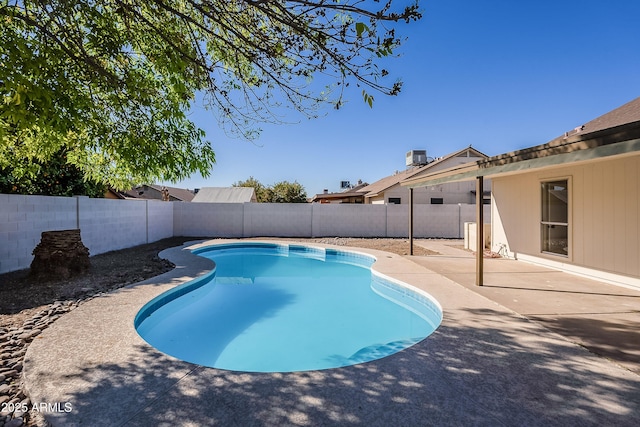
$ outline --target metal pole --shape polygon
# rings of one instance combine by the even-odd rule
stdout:
[[[483,286],[483,264],[484,242],[484,230],[483,207],[483,176],[478,176],[476,180],[476,235],[477,239],[476,252],[476,286]]]
[[[409,205],[410,203],[409,222],[409,229],[410,251],[410,255],[413,255],[414,251],[413,234],[414,236],[413,223],[413,215],[414,201],[414,197],[413,188],[410,188],[410,198]]]

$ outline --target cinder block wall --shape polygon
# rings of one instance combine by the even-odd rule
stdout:
[[[414,205],[414,237],[435,238],[464,238],[464,222],[475,221],[475,215],[476,205],[463,204],[441,205]],[[485,222],[489,222],[490,209],[490,205],[483,206],[484,212]]]
[[[131,200],[92,199],[85,197],[59,197],[8,195],[0,194],[0,273],[28,268],[33,258],[32,251],[39,242],[42,231],[60,230],[80,228],[82,239],[92,255],[148,243],[172,236],[250,237],[409,237],[409,205],[358,205],[314,204],[196,203]],[[463,238],[463,222],[475,221],[475,205],[414,205],[414,237]],[[485,219],[489,222],[490,207],[485,205]]]
[[[313,237],[386,237],[386,205],[380,205],[332,204],[312,204],[313,210],[312,226],[313,230]]]
[[[30,265],[33,258],[32,251],[39,242],[42,231],[72,229],[77,228],[77,202],[75,198],[61,197],[32,196],[0,194],[0,273],[26,268]]]
[[[173,204],[159,201],[94,199],[86,197],[60,197],[13,195],[0,194],[0,273],[28,268],[33,258],[32,252],[39,242],[43,231],[50,231],[80,228],[83,242],[92,255],[134,246],[173,236]]]
[[[150,200],[146,202],[148,214],[147,227],[148,232],[147,239],[148,242],[154,242],[166,238],[173,237],[174,219],[174,207],[172,203],[163,202],[158,200]]]
[[[279,204],[247,203],[243,204],[189,203],[174,203],[174,235],[190,236],[237,237],[408,237],[409,229],[409,205],[303,204]],[[469,221],[475,221],[475,205],[414,205],[414,237],[453,238],[463,238],[463,223]],[[486,205],[484,209],[486,221],[489,222],[490,206]]]
[[[121,249],[146,243],[147,230],[146,201],[142,200],[127,201],[108,199],[92,199],[84,197],[79,197],[79,213],[81,234],[83,243],[89,248],[90,254],[94,255],[114,250]]]
[[[312,235],[312,213],[313,205],[305,203],[301,204],[259,203],[245,203],[243,211],[243,221],[244,227],[243,236],[248,237],[262,236],[275,237],[308,237]]]
[[[217,204],[209,203],[194,203],[176,202],[171,204],[174,206],[173,233],[176,236],[196,236],[227,237],[232,238],[243,237],[244,220],[243,211],[243,204],[221,203]]]

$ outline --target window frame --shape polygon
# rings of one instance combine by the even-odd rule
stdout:
[[[554,257],[559,257],[571,260],[572,235],[571,231],[572,217],[572,204],[571,200],[572,194],[572,181],[571,176],[562,176],[560,177],[546,178],[540,180],[540,194],[539,225],[540,239],[539,243],[540,253],[546,255]],[[566,203],[566,221],[553,221],[552,218],[545,218],[545,213],[549,212],[548,205],[544,202],[548,198],[549,192],[545,190],[545,186],[552,183],[559,183],[564,181],[566,185],[567,198]],[[566,227],[566,254],[549,250],[548,245],[545,249],[545,235],[545,231],[554,227]]]

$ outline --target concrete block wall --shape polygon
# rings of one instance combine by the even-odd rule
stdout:
[[[159,201],[92,199],[87,197],[59,197],[14,195],[0,194],[0,273],[28,268],[33,258],[32,252],[39,242],[43,231],[53,231],[80,228],[83,243],[93,255],[134,246],[173,236],[173,204]]]
[[[146,243],[147,230],[146,207],[146,202],[142,200],[127,201],[110,199],[91,199],[87,197],[79,197],[79,221],[83,243],[89,248],[91,256],[106,252],[134,246]]]
[[[221,203],[217,204],[209,203],[196,203],[174,202],[173,236],[192,236],[227,237],[232,238],[243,237],[244,221],[243,204],[239,203]]]
[[[59,197],[8,195],[0,194],[0,273],[28,268],[33,258],[32,251],[39,242],[43,231],[61,230],[80,228],[82,240],[92,255],[139,245],[173,236],[218,237],[236,238],[247,237],[409,237],[409,205],[269,204],[194,203],[129,200],[92,199],[85,197]],[[463,222],[475,221],[475,205],[414,205],[414,237],[463,238]],[[490,207],[485,205],[485,219],[489,221]]]
[[[234,237],[398,237],[407,238],[409,231],[409,205],[282,204],[247,203],[243,204],[189,203],[174,203],[174,235],[191,236]],[[463,238],[463,222],[475,220],[475,205],[414,205],[414,237]],[[489,221],[490,207],[488,204],[485,208],[485,218]]]
[[[395,204],[382,206],[386,206],[386,233],[387,237],[402,238],[409,238],[409,218],[410,214],[409,209],[409,205]],[[414,237],[420,237],[423,235],[416,234],[417,229],[415,227],[421,214],[418,210],[416,204],[414,207]]]
[[[246,237],[263,236],[274,237],[307,237],[312,235],[312,213],[313,205],[306,203],[297,204],[293,203],[289,204],[273,203],[245,203],[243,207],[244,228],[243,235]]]
[[[312,204],[313,209],[312,226],[312,237],[382,237],[386,236],[386,205],[380,205],[335,204]]]
[[[464,222],[475,221],[475,217],[476,205],[464,204],[454,205],[414,205],[414,237],[435,238],[464,238]],[[484,205],[484,210],[485,222],[489,222],[490,209],[490,205]]]
[[[92,199],[85,197],[78,197],[78,222],[83,242],[89,249],[91,256],[107,252],[131,247],[173,236],[173,207],[171,203],[151,200],[130,200]]]
[[[39,242],[43,231],[53,231],[77,228],[77,202],[76,198],[14,195],[0,194],[0,273],[12,271],[29,267],[33,258],[32,251]]]
[[[154,242],[166,238],[173,237],[174,207],[172,203],[153,200],[148,200],[147,205],[148,220],[147,223],[147,242]]]

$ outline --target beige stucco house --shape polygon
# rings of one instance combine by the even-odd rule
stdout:
[[[553,140],[546,144],[500,155],[405,181],[403,186],[416,189],[470,180],[480,182],[485,178],[491,178],[491,234],[492,250],[513,258],[528,261],[622,285],[640,289],[640,97]]]
[[[364,193],[364,204],[409,204],[409,189],[400,183],[406,180],[411,179],[418,179],[429,174],[471,162],[488,158],[489,157],[470,146],[445,156],[434,160],[423,165],[410,167],[405,170],[383,178],[361,189],[360,193]],[[414,204],[474,204],[476,189],[473,182],[452,182],[428,187],[419,187],[414,190]],[[490,192],[490,182],[485,182],[484,193],[487,203],[489,202]]]

